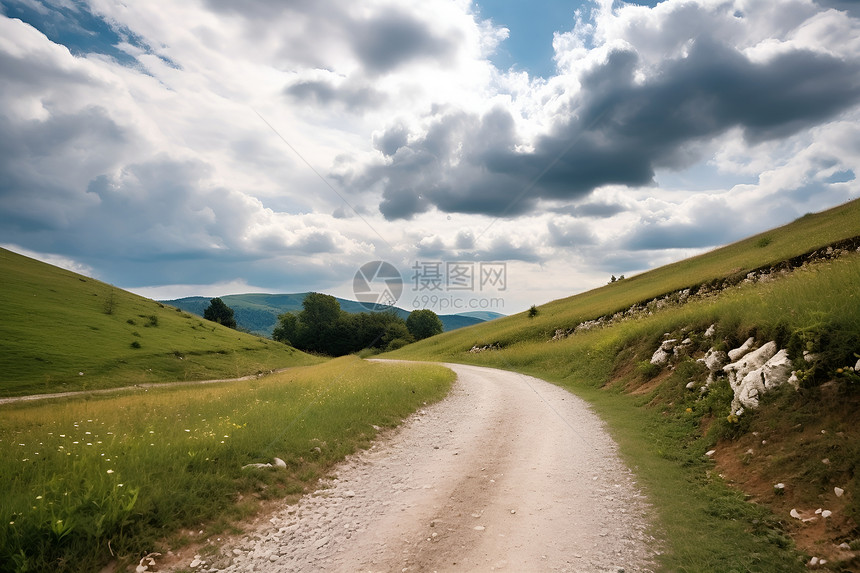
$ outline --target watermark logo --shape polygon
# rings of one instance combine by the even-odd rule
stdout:
[[[491,293],[499,294],[507,290],[507,263],[459,261],[416,261],[411,267],[411,283],[412,293],[404,303],[413,309],[428,308],[444,312],[457,312],[481,310],[503,310],[505,300],[498,296],[492,298]],[[404,280],[394,265],[383,261],[375,261],[363,265],[356,274],[353,281],[353,290],[358,301],[366,308],[373,311],[383,310],[394,306],[404,293]]]
[[[353,291],[358,302],[367,309],[373,311],[383,310],[394,306],[401,296],[403,289],[403,279],[396,267],[386,261],[374,261],[362,265],[355,274],[353,281]]]

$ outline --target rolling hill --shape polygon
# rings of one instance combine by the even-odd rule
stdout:
[[[807,564],[835,571],[860,571],[860,388],[860,199],[856,200],[710,252],[538,307],[536,317],[523,313],[430,338],[382,355],[389,358],[471,363],[521,372],[555,382],[588,400],[610,426],[624,456],[653,501],[667,547],[660,564],[666,571],[805,571]],[[709,373],[705,356],[737,349],[749,338],[753,349],[770,345],[784,350],[797,381],[758,393],[758,408],[732,406],[738,388],[720,368]],[[654,359],[665,345],[674,349],[663,363]]]
[[[274,328],[278,322],[278,315],[288,312],[298,312],[302,310],[302,303],[307,293],[281,294],[250,293],[246,294],[227,295],[219,297],[233,310],[238,325],[254,334],[270,337]],[[497,313],[483,311],[479,312],[444,315],[439,315],[445,332],[477,324],[504,316]],[[164,304],[170,305],[201,317],[210,303],[211,297],[194,296],[160,301]],[[342,310],[349,313],[369,312],[362,304],[356,301],[335,297],[339,303]],[[395,312],[404,319],[408,317],[409,311],[395,307]]]
[[[278,368],[314,363],[320,360],[278,343],[223,327],[164,304],[138,296],[100,281],[29,258],[0,248],[0,305],[4,313],[0,326],[0,396],[105,388],[141,383],[237,377]]]

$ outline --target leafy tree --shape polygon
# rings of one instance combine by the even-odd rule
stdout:
[[[539,312],[536,306],[537,305],[532,305],[529,310],[528,313],[529,318],[535,318],[538,314]]]
[[[204,310],[203,317],[208,320],[221,324],[224,326],[235,329],[237,325],[234,315],[234,311],[219,298],[216,297],[210,300],[210,305]]]
[[[417,341],[443,332],[443,326],[441,321],[436,313],[428,309],[416,310],[411,312],[406,321],[406,326],[408,330]]]
[[[272,338],[276,341],[282,342],[289,345],[295,345],[296,340],[299,327],[298,319],[296,315],[288,312],[278,316],[279,324],[273,329]]]

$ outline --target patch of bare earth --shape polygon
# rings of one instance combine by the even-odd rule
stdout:
[[[748,495],[751,502],[768,506],[779,519],[800,550],[847,570],[860,570],[860,553],[845,546],[860,537],[858,525],[849,514],[849,506],[858,492],[851,491],[850,483],[853,476],[845,468],[845,456],[854,456],[860,433],[856,420],[857,397],[836,396],[833,387],[824,386],[816,398],[824,409],[819,415],[808,416],[801,422],[784,412],[765,411],[754,414],[770,423],[754,424],[751,432],[733,441],[720,441],[714,455],[717,470],[729,484]]]

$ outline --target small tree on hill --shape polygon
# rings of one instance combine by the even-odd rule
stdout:
[[[203,317],[208,320],[215,322],[227,327],[235,329],[237,325],[234,315],[234,311],[219,298],[216,297],[210,300],[210,305],[204,310]]]
[[[442,333],[443,329],[442,323],[438,316],[432,310],[426,309],[412,311],[409,315],[406,321],[406,326],[408,330],[416,340],[420,340],[436,334]]]

